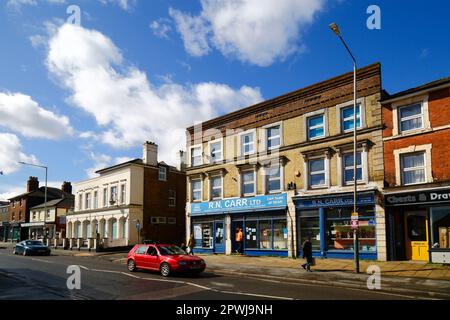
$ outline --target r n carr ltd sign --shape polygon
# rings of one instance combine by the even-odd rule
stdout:
[[[450,188],[445,190],[440,190],[417,192],[391,194],[385,195],[385,201],[386,205],[391,206],[409,205],[420,204],[427,204],[446,202],[450,202]]]

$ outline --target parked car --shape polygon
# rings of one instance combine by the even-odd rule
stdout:
[[[30,255],[50,255],[51,251],[51,249],[45,245],[40,241],[34,240],[26,240],[16,244],[13,251],[14,254],[21,254],[25,256]]]
[[[139,244],[134,246],[128,254],[127,261],[128,270],[132,272],[140,269],[144,269],[158,271],[165,277],[169,276],[172,272],[176,273],[178,272],[185,273],[198,274],[204,271],[206,267],[205,261],[199,257],[187,254],[186,252],[177,246],[165,244]]]

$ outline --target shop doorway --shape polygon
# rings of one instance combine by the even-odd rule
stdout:
[[[237,239],[237,235],[239,230],[244,230],[244,226],[243,221],[233,221],[232,226],[231,235],[232,233],[232,251],[233,253],[238,251],[239,249],[242,254],[244,250],[244,234],[241,243],[238,243]]]
[[[222,221],[215,221],[214,228],[215,226],[214,239],[214,252],[217,253],[223,253],[225,252],[225,248],[224,229],[224,222]]]
[[[428,254],[429,247],[428,224],[428,217],[426,211],[409,211],[411,212],[406,212],[405,217],[406,237],[405,241],[406,249],[406,258],[409,260],[414,260],[429,261],[429,252]]]

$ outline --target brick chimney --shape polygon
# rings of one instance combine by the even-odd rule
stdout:
[[[143,159],[144,164],[155,166],[159,165],[158,164],[158,145],[152,142],[146,141],[143,145],[143,156],[142,161]]]
[[[61,189],[64,193],[71,194],[72,194],[72,186],[70,182],[64,181],[61,187]]]
[[[37,177],[32,177],[30,176],[28,181],[27,182],[27,192],[31,192],[36,190],[39,189],[39,181]]]

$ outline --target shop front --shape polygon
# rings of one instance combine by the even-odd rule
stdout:
[[[196,246],[193,252],[210,253],[227,253],[238,252],[248,255],[264,255],[287,256],[287,239],[288,239],[286,218],[287,198],[285,193],[275,195],[264,195],[252,197],[227,199],[215,201],[196,203],[191,204],[191,231],[194,235]],[[238,241],[240,229],[242,241]]]
[[[450,188],[441,188],[443,189],[403,192],[386,192],[384,196],[387,216],[388,216],[388,231],[389,256],[390,260],[408,260],[429,261],[441,263],[450,263]]]
[[[4,241],[5,242],[7,241],[10,228],[10,226],[9,222],[0,222],[0,241]]]
[[[306,196],[293,197],[293,200],[296,207],[297,223],[297,241],[298,255],[302,256],[302,243],[310,237],[313,249],[313,256],[317,257],[342,258],[353,258],[354,254],[353,231],[351,227],[351,215],[353,211],[353,194],[338,194],[340,195]],[[376,219],[375,192],[359,192],[357,200],[357,209],[359,216],[359,253],[360,259],[377,259]]]

